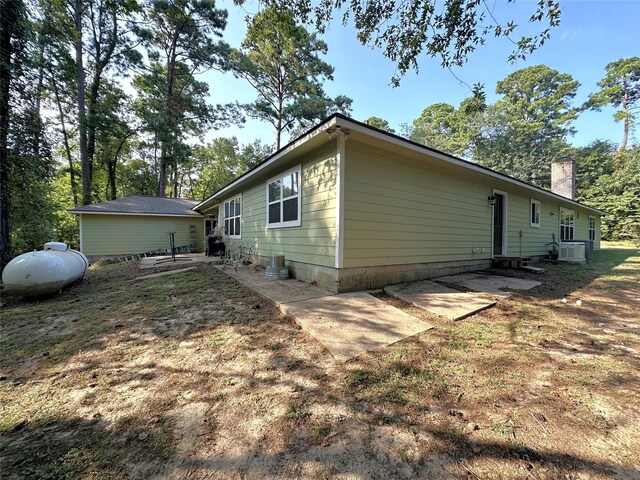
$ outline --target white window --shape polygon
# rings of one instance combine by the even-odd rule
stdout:
[[[530,227],[540,227],[540,202],[531,198],[530,205]]]
[[[575,212],[572,210],[560,208],[560,240],[563,241],[573,240],[574,234]]]
[[[268,228],[301,226],[301,220],[300,165],[267,181],[267,224]]]
[[[596,237],[596,218],[593,216],[589,216],[589,231],[588,229],[589,236],[589,240],[591,240],[595,241]]]
[[[224,232],[231,238],[241,238],[241,197],[239,196],[224,202]]]

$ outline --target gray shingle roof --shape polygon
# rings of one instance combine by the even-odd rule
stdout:
[[[135,214],[186,216],[200,217],[201,215],[191,209],[200,202],[188,199],[139,196],[131,196],[110,201],[83,206],[68,210],[70,213]]]

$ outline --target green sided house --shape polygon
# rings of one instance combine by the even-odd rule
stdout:
[[[169,232],[175,232],[175,246],[188,246],[193,251],[203,251],[204,221],[202,215],[192,209],[198,202],[190,199],[133,196],[80,207],[68,211],[79,216],[80,249],[86,256],[115,256],[142,253],[170,248]]]
[[[572,240],[590,240],[599,248],[601,211],[574,201],[575,178],[572,160],[554,164],[554,193],[366,125],[336,113],[196,206],[194,210],[224,225],[229,251],[242,248],[264,264],[274,255],[284,255],[293,277],[338,292],[374,288],[388,284],[486,268],[496,259],[507,257],[540,257],[546,255],[553,240],[560,242],[560,253],[577,260],[584,257],[585,243],[566,243]]]

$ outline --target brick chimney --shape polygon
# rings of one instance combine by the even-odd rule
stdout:
[[[576,172],[575,159],[567,157],[553,161],[551,167],[551,191],[557,194],[573,200],[576,195]]]

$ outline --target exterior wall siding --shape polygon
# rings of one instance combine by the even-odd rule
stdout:
[[[203,219],[196,217],[174,217],[131,215],[102,215],[82,214],[82,243],[83,253],[88,256],[110,256],[130,254],[169,248],[170,244],[168,232],[175,231],[175,246],[190,245],[190,225],[196,225],[196,238],[199,252],[203,247]]]
[[[344,267],[357,267],[487,259],[491,257],[491,208],[487,200],[489,186],[459,172],[451,171],[390,152],[385,152],[348,140],[346,158]]]
[[[555,234],[555,241],[560,243],[560,208],[563,207],[575,211],[576,215],[574,226],[574,240],[585,240],[589,239],[588,230],[589,211],[559,202],[550,201],[541,196],[532,195],[528,196],[520,194],[509,194],[508,199],[508,217],[507,221],[508,235],[507,247],[509,256],[522,256],[526,257],[544,255],[552,247],[544,245],[551,242]],[[530,199],[540,200],[540,227],[532,227],[530,221]],[[599,248],[599,224],[597,220],[595,248]]]
[[[334,143],[330,143],[301,157],[295,162],[287,164],[277,171],[259,178],[248,188],[242,191],[242,227],[240,240],[229,240],[228,250],[232,252],[242,246],[247,254],[251,246],[251,253],[265,258],[275,255],[285,255],[286,259],[292,261],[330,267],[335,266],[336,204],[336,147]],[[301,165],[301,225],[296,227],[267,228],[266,213],[266,181],[274,176],[296,165]],[[224,224],[223,213],[224,208],[220,208],[220,225]],[[225,200],[234,196],[230,194]]]
[[[396,151],[375,149],[360,143],[347,141],[345,199],[345,239],[344,266],[348,268],[491,259],[492,252],[492,209],[487,198],[495,189],[507,193],[507,214],[506,225],[507,255],[527,257],[546,255],[554,236],[559,243],[560,206],[576,211],[574,240],[588,239],[588,211],[505,182],[433,162],[416,159]],[[540,227],[530,226],[530,199],[540,201]],[[599,249],[600,221],[598,216],[595,247]]]

